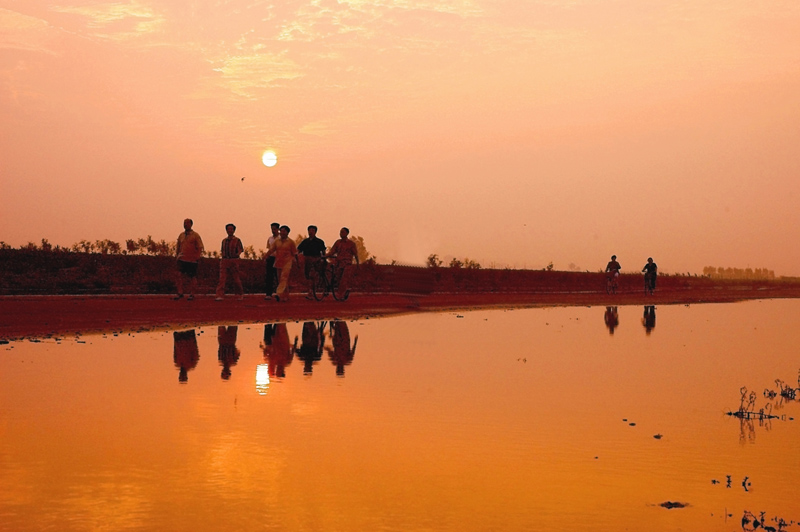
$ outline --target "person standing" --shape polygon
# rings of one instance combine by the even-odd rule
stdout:
[[[279,238],[274,241],[267,253],[268,258],[273,255],[276,258],[274,264],[276,269],[280,271],[279,283],[274,295],[275,299],[279,301],[283,298],[285,302],[288,300],[288,283],[293,263],[297,255],[297,247],[293,240],[288,238],[290,230],[289,226],[284,225],[279,228]]]
[[[277,284],[277,270],[275,267],[275,257],[268,255],[266,261],[266,282],[265,299],[270,299]],[[274,222],[270,224],[271,235],[267,240],[267,251],[271,248],[273,243],[279,238],[279,231],[280,223]]]
[[[221,247],[221,257],[219,282],[216,289],[216,300],[223,300],[226,283],[229,274],[234,280],[236,293],[239,299],[243,300],[243,288],[240,275],[240,255],[243,251],[243,246],[241,240],[234,235],[236,228],[235,224],[229,223],[225,227],[228,236],[222,240]]]
[[[315,269],[319,272],[319,266],[321,261],[325,254],[326,248],[325,242],[316,236],[317,228],[315,225],[308,225],[308,238],[304,239],[297,247],[298,252],[302,255],[304,262],[304,274],[308,284],[308,290],[307,299],[313,299],[312,290],[313,278],[312,273]]]
[[[204,251],[204,246],[200,235],[192,230],[193,220],[187,218],[184,221],[184,231],[178,236],[176,249],[177,257],[177,262],[179,274],[177,278],[177,297],[174,299],[181,299],[184,295],[184,281],[188,280],[189,284],[189,293],[188,300],[193,300],[196,289],[197,279],[196,280],[199,261]]]

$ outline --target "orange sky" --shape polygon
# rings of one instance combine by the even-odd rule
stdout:
[[[234,221],[245,244],[263,248],[269,221],[279,221],[302,233],[310,222],[319,225],[321,237],[332,243],[343,224],[362,237],[379,260],[421,263],[429,253],[477,259],[485,265],[540,268],[553,261],[557,269],[601,269],[614,252],[626,270],[638,270],[651,255],[663,271],[701,272],[704,266],[768,267],[778,274],[799,275],[800,191],[800,4],[794,1],[759,2],[731,0],[694,2],[566,0],[318,0],[269,2],[257,0],[0,0],[0,187],[0,240],[16,246],[43,238],[65,246],[82,239],[176,238],[187,215],[211,249],[225,236],[223,224]],[[275,150],[279,164],[269,169],[260,163],[263,150]]]

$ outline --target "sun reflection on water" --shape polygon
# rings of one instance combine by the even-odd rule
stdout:
[[[269,375],[269,364],[260,364],[256,366],[256,375],[255,379],[256,385],[256,390],[259,395],[266,395],[268,391],[270,382]]]

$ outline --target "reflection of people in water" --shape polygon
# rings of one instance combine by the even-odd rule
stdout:
[[[303,374],[311,376],[314,363],[321,360],[325,336],[324,335],[324,330],[326,322],[322,321],[318,326],[315,322],[304,322],[302,330],[302,342],[299,348],[295,348],[298,358],[304,362]],[[295,347],[299,338],[295,337]]]
[[[190,330],[186,331],[179,331],[173,332],[174,346],[174,364],[179,370],[179,382],[184,383],[188,382],[188,371],[195,368],[199,360],[199,353],[195,330]]]
[[[238,326],[218,326],[218,341],[219,345],[218,356],[219,362],[222,367],[221,378],[225,380],[229,379],[231,375],[231,366],[237,365],[240,355],[240,350],[236,348],[236,343],[238,330]]]
[[[328,352],[329,358],[336,367],[336,376],[344,377],[344,366],[351,364],[354,357],[358,339],[358,336],[355,337],[351,349],[350,342],[350,335],[347,323],[343,321],[335,321],[331,323],[332,344],[333,348],[325,348]]]
[[[265,326],[264,342],[261,343],[265,362],[268,364],[270,376],[281,378],[285,377],[285,367],[289,365],[293,358],[293,347],[290,343],[288,331],[286,323],[279,323]],[[268,328],[270,328],[270,332],[268,334]]]
[[[616,306],[611,307],[606,307],[604,319],[605,323],[608,328],[611,335],[613,335],[615,328],[619,325],[618,310]]]
[[[649,335],[656,324],[656,319],[655,306],[644,306],[644,311],[642,321],[643,326],[645,327],[646,333]]]

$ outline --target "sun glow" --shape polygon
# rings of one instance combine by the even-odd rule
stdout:
[[[276,165],[277,161],[277,156],[274,151],[268,150],[263,153],[262,157],[262,161],[264,165],[268,167],[272,167]]]
[[[268,364],[261,364],[256,366],[256,390],[259,395],[266,395],[268,391],[270,379],[269,378],[269,368]]]

